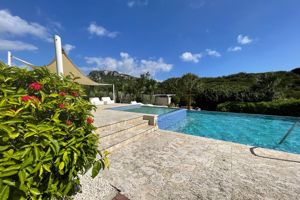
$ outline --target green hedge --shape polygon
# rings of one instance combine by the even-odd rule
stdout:
[[[222,103],[217,106],[217,110],[219,111],[228,112],[241,112],[245,113],[266,114],[274,115],[295,116],[300,116],[300,99],[289,99],[285,100],[279,100],[268,102],[230,102]]]
[[[84,173],[91,167],[93,167],[92,176],[96,176],[100,170],[108,166],[107,153],[102,155],[97,151],[98,137],[92,132],[96,129],[93,125],[93,116],[89,113],[94,107],[87,101],[83,99],[84,93],[80,85],[74,82],[71,77],[66,77],[62,79],[46,70],[35,70],[31,71],[14,67],[8,67],[0,62],[0,199],[57,199],[64,198],[81,190],[78,173]],[[100,154],[100,159],[96,160],[97,154]]]

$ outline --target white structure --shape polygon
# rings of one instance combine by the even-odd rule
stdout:
[[[89,98],[89,100],[92,104],[96,106],[100,105],[104,105],[104,102],[103,101],[99,101],[101,100],[97,97],[92,97],[94,98]]]
[[[12,59],[12,56],[10,51],[8,51],[7,56],[7,65],[10,66],[11,66],[12,62],[11,63]]]
[[[166,106],[171,104],[171,97],[175,95],[173,94],[158,94],[154,95],[155,97],[155,103],[153,104],[158,105],[164,105]]]
[[[51,73],[56,73],[61,76],[65,75],[66,76],[70,74],[72,74],[76,77],[80,77],[74,81],[82,85],[99,86],[112,86],[113,93],[112,97],[113,99],[112,101],[109,97],[108,103],[114,102],[116,97],[115,92],[115,88],[114,84],[111,84],[97,83],[93,81],[88,77],[84,74],[81,71],[71,60],[63,50],[62,47],[61,42],[61,38],[57,35],[54,36],[55,54],[55,58],[52,62],[47,65],[41,66],[37,66],[24,60],[12,55],[13,54],[9,51],[8,50],[7,57],[7,63],[10,67],[12,63],[12,59],[15,59],[28,66],[32,68],[33,69],[44,68],[48,69]]]
[[[131,101],[131,104],[136,105],[142,105],[144,104],[136,101]]]
[[[55,48],[56,62],[57,74],[61,76],[64,74],[63,70],[63,66],[62,51],[61,38],[57,35],[55,35],[54,38]]]
[[[111,100],[110,97],[103,97],[102,96],[101,101],[103,101],[105,105],[108,104],[113,104],[114,102],[114,100]]]

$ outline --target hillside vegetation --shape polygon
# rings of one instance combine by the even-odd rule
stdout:
[[[150,74],[144,74],[140,77],[136,77],[109,71],[92,71],[89,75],[94,81],[105,83],[114,83],[116,86],[118,101],[123,101],[136,100],[143,101],[145,96],[146,95],[161,94],[159,93],[177,94],[173,99],[173,104],[180,106],[188,106],[199,107],[206,110],[216,110],[218,105],[219,104],[227,102],[269,102],[275,100],[281,100],[293,98],[294,100],[300,99],[300,68],[297,68],[291,71],[283,71],[260,73],[240,73],[227,76],[217,77],[200,77],[194,74],[186,74],[181,77],[171,78],[159,83],[151,78]],[[124,96],[130,97],[124,100]],[[102,93],[106,89],[101,89]]]

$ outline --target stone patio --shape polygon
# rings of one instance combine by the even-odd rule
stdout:
[[[111,168],[104,173],[103,177],[108,180],[111,184],[120,189],[123,194],[131,199],[245,199],[300,199],[300,156],[295,154],[289,154],[276,151],[261,149],[256,149],[255,153],[266,158],[259,157],[252,154],[249,146],[181,134],[165,131],[156,131],[156,132],[130,144],[112,153],[110,158],[111,164]]]
[[[97,188],[100,182],[104,182],[117,188],[127,197],[132,200],[183,199],[266,199],[294,200],[300,199],[300,155],[258,148],[254,148],[245,145],[166,131],[158,130],[119,148],[111,152],[110,159],[111,164],[110,168],[94,179],[90,180],[89,187],[94,187],[96,188],[88,188],[97,192],[103,188]],[[121,111],[113,111],[111,110],[105,113],[124,117]],[[87,193],[88,199],[100,199],[98,194]],[[130,114],[124,112],[128,118]],[[106,195],[107,198],[112,195]]]

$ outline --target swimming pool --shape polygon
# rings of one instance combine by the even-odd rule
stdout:
[[[269,116],[265,115],[242,114],[234,113],[211,112],[207,111],[188,111],[176,111],[172,113],[163,115],[159,117],[158,124],[161,129],[169,130],[193,135],[228,141],[254,146],[273,149],[300,154],[300,118],[292,117]]]
[[[151,106],[133,105],[128,105],[130,106],[115,107],[110,109],[117,110],[119,110],[129,112],[143,113],[147,114],[151,114],[160,115],[174,111],[179,109],[173,108],[163,107]]]
[[[287,152],[300,154],[300,118],[294,117],[289,117],[266,115],[245,114],[237,113],[230,113],[206,111],[189,111],[184,109],[180,109],[163,107],[155,107],[136,105],[132,105],[130,106],[116,107],[111,109],[117,110],[121,110],[129,112],[133,112],[158,115],[158,127],[161,129],[173,131],[198,136],[216,139],[265,148],[279,150]]]

